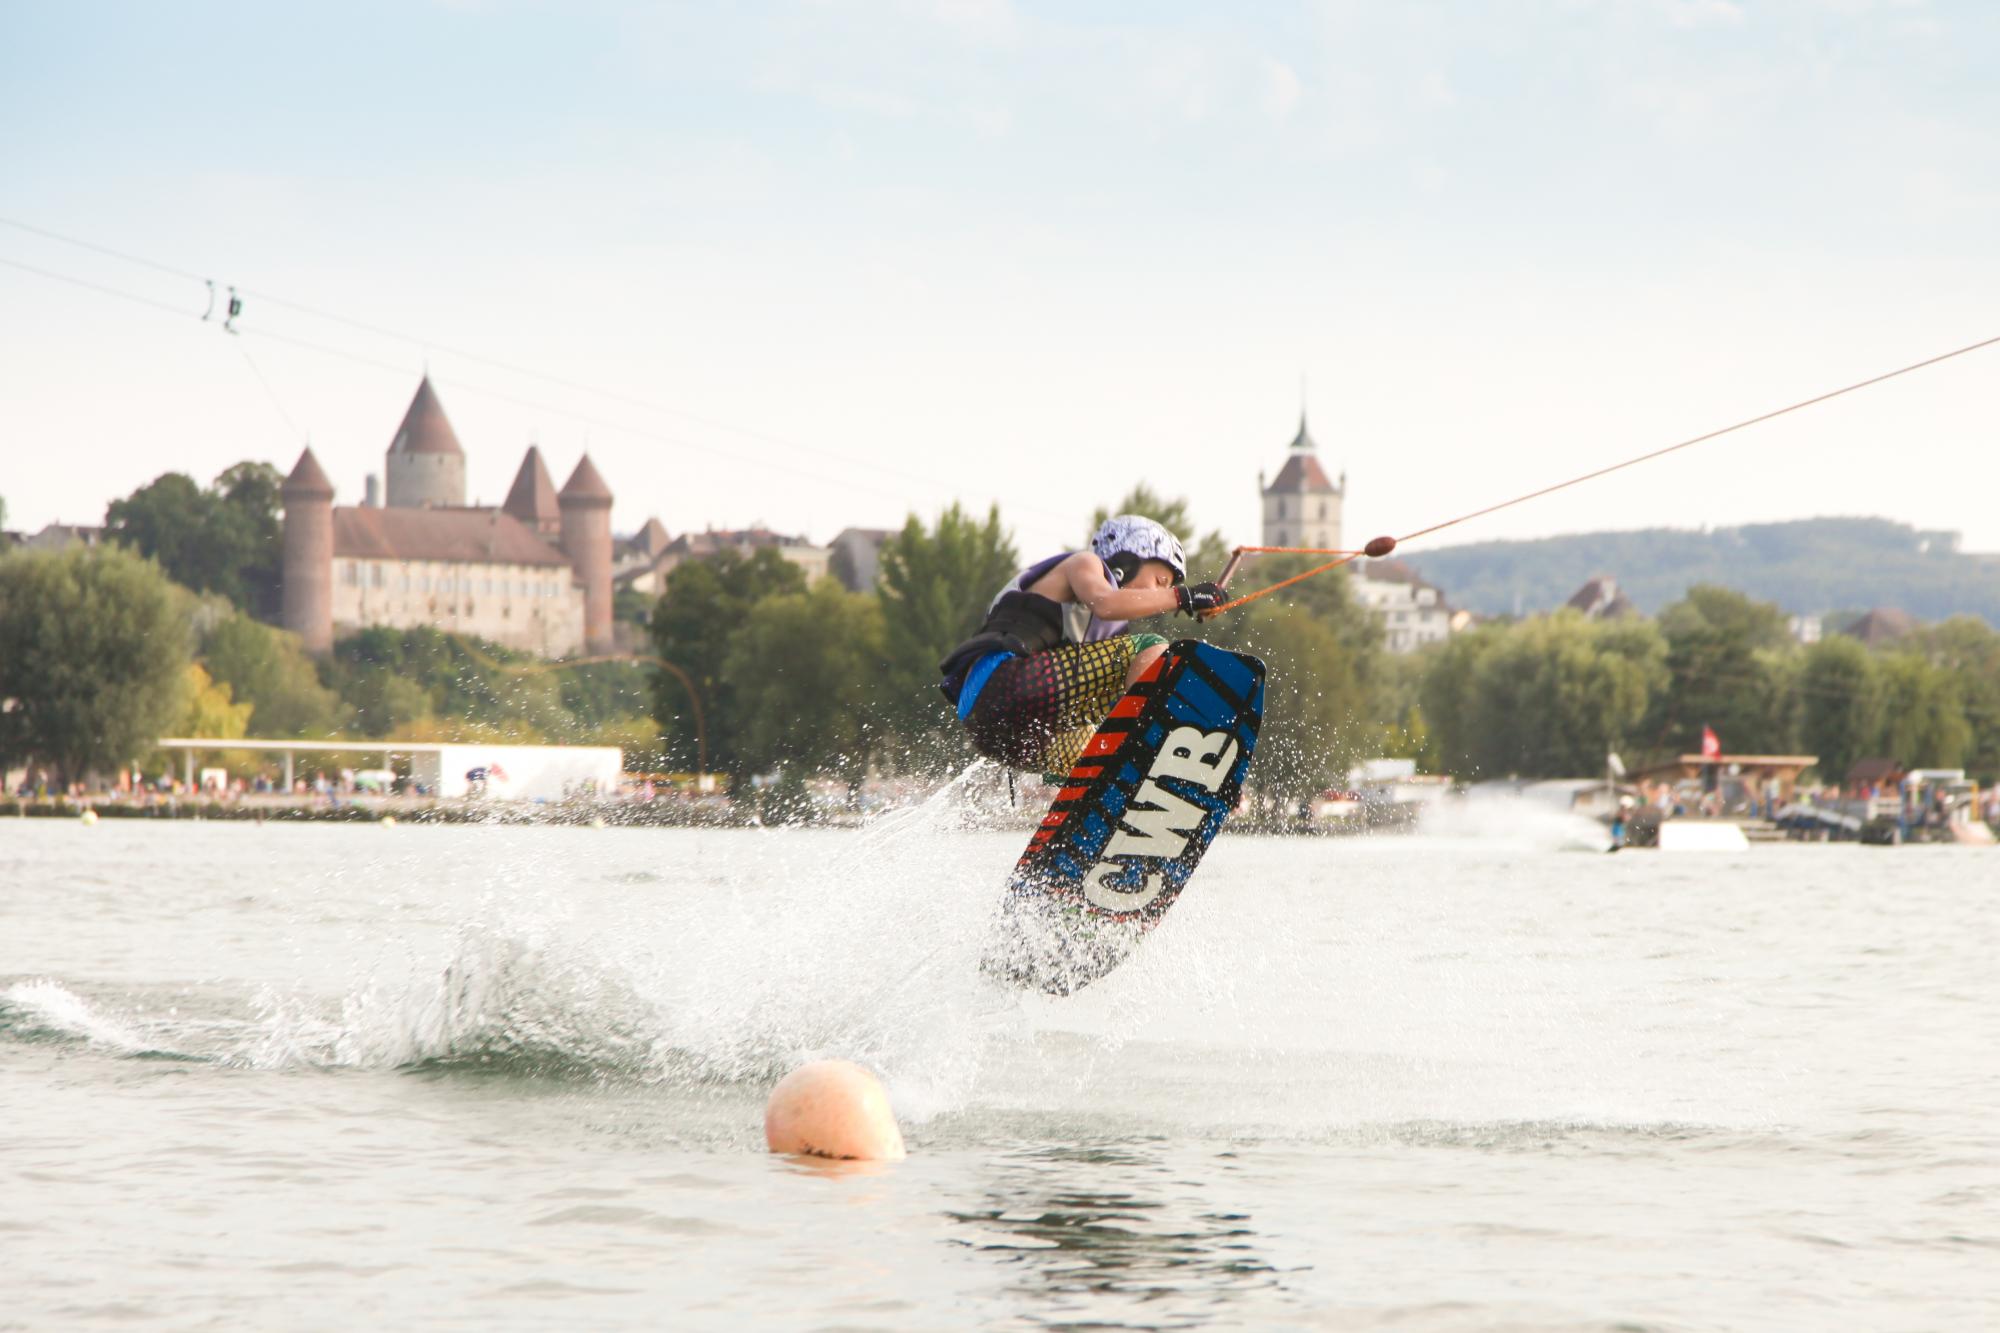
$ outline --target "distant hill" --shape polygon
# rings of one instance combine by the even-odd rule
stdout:
[[[1801,614],[1897,606],[1928,622],[1970,612],[2000,627],[2000,555],[1961,553],[1957,533],[1924,530],[1878,518],[1820,518],[1708,530],[1650,529],[1570,535],[1537,540],[1489,542],[1399,553],[1400,558],[1441,589],[1453,605],[1488,614],[1546,611],[1561,604],[1592,576],[1609,574],[1644,612],[1654,614],[1699,582],[1724,585]]]

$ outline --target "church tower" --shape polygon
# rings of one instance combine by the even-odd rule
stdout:
[[[1276,477],[1267,486],[1259,476],[1262,499],[1262,545],[1331,549],[1342,548],[1342,515],[1345,475],[1337,483],[1329,479],[1320,462],[1302,407],[1298,432]]]
[[[386,453],[386,504],[391,507],[405,508],[465,506],[465,456],[426,373]]]

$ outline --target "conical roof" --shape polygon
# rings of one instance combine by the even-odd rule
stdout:
[[[657,555],[665,549],[669,542],[669,534],[663,523],[655,516],[649,518],[633,540],[633,547],[649,555]]]
[[[393,439],[389,452],[444,454],[463,454],[462,449],[426,374],[420,384]]]
[[[1336,493],[1338,489],[1328,477],[1316,456],[1316,444],[1309,432],[1305,411],[1302,407],[1298,431],[1288,450],[1287,458],[1277,475],[1265,489],[1265,493],[1322,494]]]
[[[309,447],[304,449],[291,473],[286,477],[281,486],[281,495],[288,499],[294,498],[305,499],[314,498],[331,499],[334,493],[333,485]]]
[[[591,462],[586,453],[581,459],[560,493],[559,504],[566,505],[577,503],[611,503],[613,496],[607,484]]]
[[[554,485],[537,446],[530,445],[502,506],[502,510],[534,528],[559,522],[559,509]]]

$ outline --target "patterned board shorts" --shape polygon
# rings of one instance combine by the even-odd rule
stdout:
[[[1152,634],[1128,634],[1088,643],[1063,643],[1048,651],[1009,659],[998,666],[986,682],[965,722],[976,751],[1011,768],[1057,775],[1069,772],[1083,748],[1124,692],[1129,664],[1141,650],[1166,641]]]

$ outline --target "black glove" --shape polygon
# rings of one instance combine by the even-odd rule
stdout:
[[[1193,585],[1179,585],[1175,587],[1178,609],[1183,614],[1194,616],[1213,611],[1229,599],[1226,591],[1213,582],[1205,582]]]

